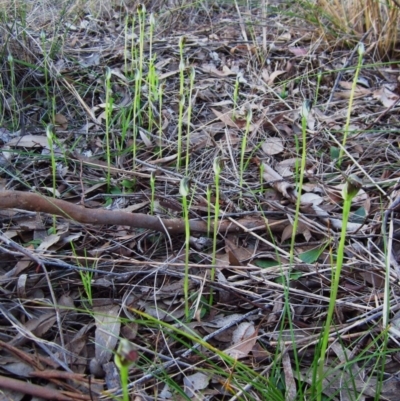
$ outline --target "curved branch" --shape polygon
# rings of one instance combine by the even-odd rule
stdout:
[[[166,231],[170,234],[179,234],[184,233],[185,224],[183,219],[176,218],[172,219],[162,219],[158,217],[140,213],[129,213],[121,211],[113,211],[102,209],[90,209],[61,200],[34,193],[18,191],[0,191],[0,209],[16,208],[31,211],[41,212],[59,216],[85,224],[102,225],[122,225],[153,230],[165,233]],[[240,219],[238,222],[244,227],[249,230],[259,227],[265,227],[267,222],[261,217],[254,217]],[[207,233],[207,222],[200,220],[190,220],[190,232]],[[228,220],[222,220],[219,225],[219,232],[241,232],[240,228]],[[268,223],[271,231],[282,231],[282,225],[278,222],[269,220]]]

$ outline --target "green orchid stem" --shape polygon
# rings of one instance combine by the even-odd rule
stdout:
[[[365,51],[363,43],[359,43],[358,48],[358,54],[359,56],[354,78],[352,84],[347,112],[347,116],[344,131],[342,146],[340,149],[338,161],[339,168],[341,165],[349,130],[351,118],[352,107],[353,103],[359,75],[362,65],[363,55]]]
[[[215,177],[215,192],[216,190],[215,201],[214,212],[213,237],[212,261],[212,265],[210,273],[210,281],[214,283],[215,276],[216,260],[217,244],[217,240],[219,221],[219,206],[220,196],[219,183],[220,175],[222,168],[221,166],[222,162],[218,156],[214,161],[213,166]],[[210,287],[210,296],[209,301],[210,307],[213,303],[213,291]]]
[[[185,228],[185,261],[184,284],[185,312],[185,317],[188,322],[190,318],[189,299],[189,265],[190,243],[190,236],[189,213],[189,208],[187,198],[189,194],[189,179],[185,177],[181,180],[179,190],[182,197],[182,203],[184,216]]]
[[[120,373],[122,392],[122,397],[123,401],[129,401],[128,379],[128,374],[129,368],[128,366],[121,366],[120,369]]]
[[[342,227],[339,245],[337,250],[336,269],[332,271],[332,275],[330,299],[326,321],[322,341],[318,369],[318,376],[317,387],[318,391],[317,398],[318,401],[322,400],[323,383],[324,375],[325,355],[327,350],[330,333],[330,330],[333,318],[339,285],[340,277],[344,259],[346,235],[352,201],[361,187],[360,182],[356,179],[349,177],[343,190],[343,196],[344,200],[343,209]]]
[[[150,208],[150,214],[153,215],[154,213],[155,192],[155,174],[153,171],[150,176],[151,197]]]
[[[301,200],[301,191],[302,191],[305,172],[306,166],[307,144],[307,140],[306,136],[307,132],[307,117],[308,113],[307,109],[308,105],[306,103],[303,105],[302,124],[302,156],[300,168],[300,173],[298,176],[298,182],[297,189],[298,193],[296,203],[295,217],[294,217],[290,251],[290,264],[293,265],[294,257],[295,239],[298,227],[299,216],[300,212]],[[299,170],[296,168],[296,172]]]
[[[185,37],[181,37],[179,41],[179,51],[180,55],[179,72],[179,79],[180,83],[179,94],[179,105],[178,128],[177,151],[177,170],[179,170],[181,163],[182,141],[183,119],[185,101],[184,88],[185,82],[185,78],[184,74],[185,70],[184,51]]]
[[[183,197],[184,218],[185,222],[185,270],[184,287],[185,309],[185,316],[188,321],[190,317],[189,302],[189,268],[190,236],[189,215],[187,201],[186,197]]]

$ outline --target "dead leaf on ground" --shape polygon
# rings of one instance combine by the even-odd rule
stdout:
[[[271,137],[266,139],[266,141],[262,144],[262,148],[263,152],[269,156],[281,153],[284,149],[283,141],[281,138],[275,137]]]
[[[101,366],[106,363],[111,359],[114,350],[117,344],[120,333],[121,322],[119,316],[120,306],[110,304],[110,300],[106,300],[106,305],[102,306],[95,306],[93,309],[96,327],[95,336],[95,351],[96,359]]]
[[[255,327],[253,322],[241,322],[238,326],[233,333],[232,340],[233,345],[224,351],[228,355],[234,358],[240,359],[248,356],[257,340],[258,332]]]
[[[279,192],[286,198],[292,200],[290,201],[295,201],[297,197],[296,191],[295,190],[294,185],[284,180],[282,176],[281,176],[271,167],[267,163],[263,163],[264,172],[263,177],[265,181]]]

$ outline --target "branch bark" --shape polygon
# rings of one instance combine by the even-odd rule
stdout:
[[[113,211],[102,209],[90,209],[61,200],[34,193],[18,191],[0,191],[0,209],[6,209],[15,208],[32,211],[47,213],[76,221],[84,224],[103,225],[122,225],[153,230],[165,233],[174,234],[179,234],[184,233],[185,224],[183,219],[176,218],[172,219],[162,219],[158,217],[139,213],[129,213],[121,211]],[[266,226],[265,220],[261,217],[240,218],[238,222],[248,230]],[[207,222],[199,220],[190,220],[190,230],[194,233],[207,233]],[[240,228],[228,220],[222,220],[219,224],[219,232],[241,232]],[[268,220],[269,227],[272,232],[276,231],[281,232],[284,226],[283,222]],[[214,227],[211,224],[211,233]]]

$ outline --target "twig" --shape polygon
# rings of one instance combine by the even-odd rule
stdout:
[[[66,201],[48,197],[38,194],[28,192],[16,191],[0,191],[0,209],[17,208],[30,211],[43,212],[69,219],[85,224],[102,225],[118,225],[149,229],[164,233],[175,234],[182,234],[185,230],[185,224],[184,220],[179,218],[169,219],[161,219],[157,216],[153,216],[139,213],[134,214],[121,211],[113,211],[101,209],[91,209],[70,203]],[[265,222],[262,218],[257,216],[250,219],[245,218],[238,221],[241,225],[247,229],[254,229],[257,227],[265,226]],[[190,220],[190,231],[193,233],[208,233],[207,222],[200,220]],[[241,232],[240,228],[232,225],[230,221],[223,220],[219,222],[219,227],[221,231],[228,232]],[[274,221],[269,221],[271,231],[276,232],[281,232],[284,225]],[[40,263],[39,258],[36,262]]]

